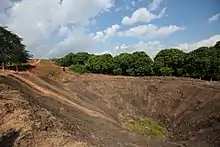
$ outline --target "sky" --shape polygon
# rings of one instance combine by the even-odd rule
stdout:
[[[0,0],[0,25],[5,26],[18,35],[23,38],[23,42],[34,57],[39,58],[44,58],[61,57],[71,52],[75,53],[80,52],[87,52],[95,54],[100,54],[109,53],[114,56],[123,52],[145,51],[152,59],[161,49],[174,48],[178,48],[187,52],[194,50],[202,46],[213,46],[216,42],[220,40],[220,0]]]

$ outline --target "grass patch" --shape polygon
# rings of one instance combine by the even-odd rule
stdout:
[[[125,123],[126,127],[130,130],[142,135],[146,136],[146,137],[162,139],[165,139],[166,137],[165,129],[162,127],[157,123],[151,119],[149,118],[137,118],[130,120]]]

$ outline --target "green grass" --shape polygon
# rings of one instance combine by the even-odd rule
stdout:
[[[128,129],[137,133],[143,135],[147,137],[161,139],[165,139],[166,137],[165,129],[162,127],[157,123],[151,119],[149,118],[135,118],[135,119],[127,121],[125,124]]]

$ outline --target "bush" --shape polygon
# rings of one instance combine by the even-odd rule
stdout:
[[[75,72],[80,74],[87,73],[88,73],[88,71],[85,65],[81,65],[75,64],[77,65],[72,65],[68,68],[71,70]]]
[[[160,69],[161,75],[166,76],[172,76],[172,72],[173,72],[172,68],[164,67],[163,67]]]

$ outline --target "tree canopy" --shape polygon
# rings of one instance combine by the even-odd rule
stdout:
[[[24,63],[28,61],[28,60],[31,56],[27,50],[25,49],[25,45],[24,45],[21,43],[22,39],[18,35],[14,34],[5,28],[0,26],[0,62],[2,63],[2,67],[3,69],[5,65],[9,64],[13,64],[13,63],[17,65],[21,63]]]
[[[164,75],[169,75],[178,76],[182,75],[184,60],[185,54],[182,50],[176,49],[167,49],[159,52],[154,59],[154,69],[155,75],[159,75],[157,76]]]
[[[131,53],[122,53],[114,57],[110,54],[97,55],[89,54],[85,52],[76,53],[70,53],[64,57],[59,59],[56,59],[57,63],[63,66],[69,66],[71,70],[81,73],[85,73],[85,72],[115,75],[138,76],[180,76],[184,76],[196,78],[200,78],[210,80],[220,80],[220,40],[214,46],[208,47],[201,47],[192,51],[187,53],[179,49],[174,48],[161,50],[155,57],[153,61],[144,51],[139,51]]]

